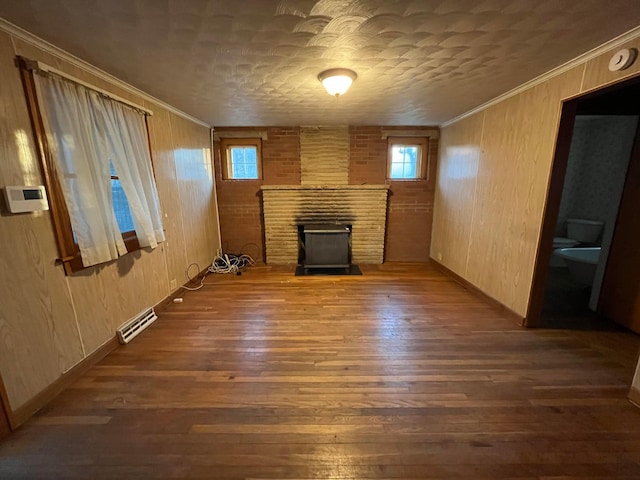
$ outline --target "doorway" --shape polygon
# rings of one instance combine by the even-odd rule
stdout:
[[[640,255],[635,253],[640,250],[633,241],[640,238],[640,217],[634,215],[640,202],[640,128],[637,123],[640,112],[640,77],[564,102],[558,135],[531,294],[525,326],[532,327],[587,328],[617,327],[607,319],[640,333]],[[579,250],[565,253],[584,255],[588,253],[584,248],[591,247],[595,256],[588,268],[591,280],[575,275],[562,265],[563,257],[558,255],[559,237],[567,234],[566,225],[569,216],[604,221],[598,237],[575,245]],[[600,173],[584,171],[598,161],[595,145],[601,156],[616,151],[625,158],[617,158],[611,168],[624,170],[615,175],[600,164]],[[596,198],[598,191],[615,205],[600,205],[590,195]],[[560,309],[557,315],[550,315],[549,309],[555,307]],[[583,171],[577,177],[590,177],[576,180],[576,168]],[[555,306],[550,296],[559,292]],[[597,141],[609,142],[609,147],[598,145]],[[576,160],[580,156],[584,165],[576,166]],[[576,205],[576,198],[582,198]]]

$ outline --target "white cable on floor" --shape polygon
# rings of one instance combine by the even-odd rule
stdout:
[[[200,282],[198,286],[194,287],[189,287],[185,285],[184,284],[181,288],[186,290],[193,291],[201,289],[204,285],[204,281],[208,272],[208,269],[202,277]],[[185,272],[186,280],[187,278],[187,283],[191,283],[196,278],[190,278],[189,274],[191,267],[195,265],[197,268],[197,272],[201,272],[198,264],[194,262],[190,264],[187,268]]]
[[[236,273],[248,266],[254,265],[255,261],[248,255],[243,254],[239,255],[228,254],[224,254],[219,250],[212,264],[208,269],[209,272],[214,273]]]
[[[243,254],[239,255],[229,254],[224,254],[220,251],[218,251],[212,263],[204,273],[198,285],[194,287],[190,287],[185,285],[180,288],[191,291],[199,290],[203,287],[206,276],[210,273],[237,273],[248,266],[254,265],[255,261],[248,255]],[[190,272],[193,266],[197,267],[197,272],[200,272],[199,264],[194,262],[189,265],[185,272],[187,283],[192,283],[198,278],[194,277],[190,277]]]

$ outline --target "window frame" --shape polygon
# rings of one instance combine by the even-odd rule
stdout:
[[[429,137],[404,137],[398,136],[394,137],[390,136],[387,139],[388,144],[387,153],[387,162],[386,179],[390,181],[429,181],[429,165],[430,161],[429,150]],[[411,147],[418,146],[418,155],[416,169],[416,177],[406,178],[395,178],[391,176],[392,166],[392,149],[397,146],[407,146]]]
[[[33,133],[40,162],[43,179],[47,193],[50,213],[54,230],[54,235],[58,249],[59,257],[55,263],[62,263],[66,276],[95,266],[84,267],[79,247],[75,239],[67,206],[64,197],[58,173],[53,160],[53,156],[47,141],[47,137],[37,97],[32,62],[18,55],[17,63],[22,81]],[[124,243],[128,254],[141,249],[135,230],[126,232],[121,232]],[[152,174],[155,178],[155,173],[147,118],[145,114],[145,125],[147,136],[147,147],[150,153]]]
[[[220,143],[221,170],[223,180],[234,181],[257,181],[262,180],[262,156],[261,152],[262,142],[261,138],[221,138]],[[232,161],[230,153],[231,148],[236,147],[245,147],[248,146],[252,146],[256,147],[256,154],[257,178],[237,178],[233,177],[233,170]]]

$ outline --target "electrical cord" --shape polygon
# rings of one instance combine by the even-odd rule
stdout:
[[[261,254],[261,247],[259,246],[255,243],[246,243],[241,247],[239,251],[239,255],[248,254],[252,253],[253,255],[252,259],[253,258],[260,258]],[[252,247],[253,248],[248,248],[248,247]],[[246,251],[249,250],[249,252]]]
[[[200,272],[200,268],[198,264],[194,262],[190,264],[187,268],[185,272],[185,276],[187,280],[187,284],[192,282],[197,279],[197,273]],[[195,287],[191,287],[184,285],[180,288],[191,291],[195,291],[201,289],[204,285],[204,281],[208,272],[208,269],[201,279],[199,284]],[[196,277],[191,278],[189,274],[190,271],[193,266],[196,266],[197,270]]]
[[[242,254],[238,255],[232,254],[224,254],[219,250],[211,265],[208,269],[208,272],[215,273],[237,273],[246,267],[254,265],[255,261],[248,255]]]
[[[255,261],[248,255],[242,254],[238,255],[232,254],[224,254],[219,250],[211,265],[207,269],[202,276],[199,283],[195,286],[189,286],[185,285],[180,288],[185,290],[194,291],[201,289],[204,285],[206,276],[210,273],[238,273],[246,267],[254,265]],[[187,280],[187,284],[192,284],[197,281],[197,275],[200,270],[199,264],[194,262],[189,265],[184,273]],[[195,265],[196,269],[196,277],[190,277],[190,271]]]

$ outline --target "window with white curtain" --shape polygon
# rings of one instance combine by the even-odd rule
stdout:
[[[145,112],[107,96],[102,92],[53,73],[34,68],[21,59],[22,72],[28,101],[30,105],[34,130],[39,141],[61,258],[67,273],[113,260],[133,250],[146,247],[155,248],[164,238],[157,192],[152,168]]]

